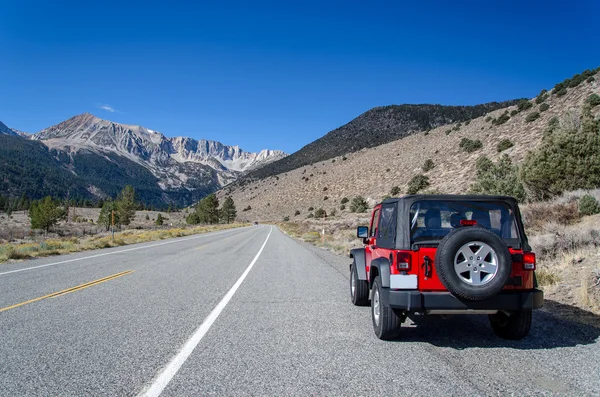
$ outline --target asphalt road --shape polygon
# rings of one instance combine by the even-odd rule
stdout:
[[[373,334],[369,309],[351,306],[348,289],[348,260],[294,240],[272,226],[255,226],[246,228],[144,244],[0,265],[0,396],[93,395],[124,396],[144,394],[169,396],[200,395],[424,395],[600,395],[600,329],[560,320],[544,310],[536,312],[530,337],[513,343],[495,338],[485,316],[421,317],[407,324],[399,341],[381,342]],[[66,294],[45,296],[82,285]]]

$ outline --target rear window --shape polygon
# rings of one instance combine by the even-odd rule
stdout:
[[[509,205],[503,202],[453,201],[443,201],[425,200],[415,202],[411,207],[410,215],[411,243],[436,243],[453,230],[460,227],[464,227],[468,224],[473,224],[488,229],[504,239],[509,246],[519,245],[519,238],[514,215]]]

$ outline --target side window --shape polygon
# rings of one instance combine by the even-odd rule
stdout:
[[[396,208],[395,204],[384,204],[381,210],[381,214],[380,218],[377,245],[383,248],[393,248],[395,240],[396,230]]]
[[[370,237],[376,237],[376,234],[378,230],[379,220],[379,216],[380,210],[378,209],[374,212],[373,216],[370,231]]]

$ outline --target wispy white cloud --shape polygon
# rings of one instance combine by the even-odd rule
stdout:
[[[116,109],[111,106],[107,104],[101,104],[97,105],[98,108],[104,110],[109,111],[107,112],[115,113],[115,112],[119,113]]]

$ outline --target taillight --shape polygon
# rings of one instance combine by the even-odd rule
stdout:
[[[462,219],[464,220],[460,220],[461,227],[462,226],[474,226],[478,223],[477,222],[476,220],[470,220]]]
[[[535,253],[531,252],[527,252],[523,254],[523,269],[526,270],[535,270],[536,268],[536,258]]]
[[[411,256],[410,252],[398,252],[397,255],[396,266],[399,272],[400,271],[406,271],[410,270],[412,262]]]

